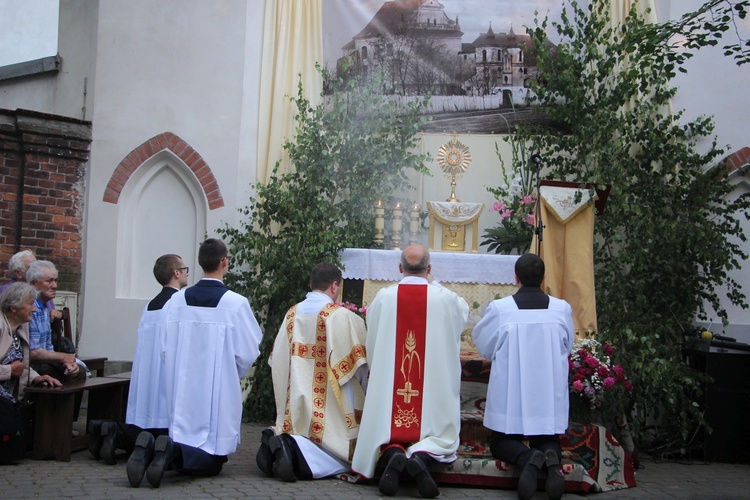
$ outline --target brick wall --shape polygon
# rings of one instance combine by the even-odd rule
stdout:
[[[59,289],[80,293],[82,262],[82,226],[85,173],[89,156],[91,137],[91,122],[23,110],[0,110],[0,282],[4,283],[9,279],[7,267],[8,260],[17,250],[28,249],[34,251],[38,258],[52,261],[59,270]]]

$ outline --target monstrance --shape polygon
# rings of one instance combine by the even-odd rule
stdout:
[[[456,197],[455,191],[456,185],[456,179],[461,177],[468,168],[471,161],[471,155],[468,147],[457,140],[455,132],[452,138],[448,143],[440,146],[437,157],[437,161],[445,175],[451,179],[451,192],[450,197],[445,201],[452,202],[461,202]]]

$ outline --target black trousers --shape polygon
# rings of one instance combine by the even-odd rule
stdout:
[[[492,431],[490,439],[490,449],[493,457],[516,465],[520,468],[524,467],[530,458],[533,449],[539,450],[543,453],[549,450],[553,450],[557,455],[559,460],[561,460],[561,448],[559,435],[548,435],[526,436],[514,434],[507,434],[495,431]],[[523,442],[526,437],[529,441],[529,447]]]

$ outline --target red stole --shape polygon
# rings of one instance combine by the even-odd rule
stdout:
[[[424,378],[424,367],[426,332],[427,286],[402,284],[398,286],[397,298],[396,321],[395,367],[390,442],[407,444],[419,441],[421,436],[422,409]]]

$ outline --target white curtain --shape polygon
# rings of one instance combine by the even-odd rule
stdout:
[[[281,172],[289,171],[290,165],[282,147],[284,140],[293,138],[295,129],[294,115],[296,110],[288,98],[297,95],[297,86],[301,79],[306,99],[317,105],[322,88],[322,81],[315,67],[316,62],[322,62],[323,51],[322,0],[266,0],[265,7],[260,93],[257,171],[257,180],[263,183],[267,182],[277,161],[281,160]]]
[[[636,4],[637,11],[647,22],[652,23],[657,22],[654,0],[611,0],[610,15],[612,24],[618,23],[621,24],[627,16],[633,4]],[[649,13],[645,12],[650,9]]]

